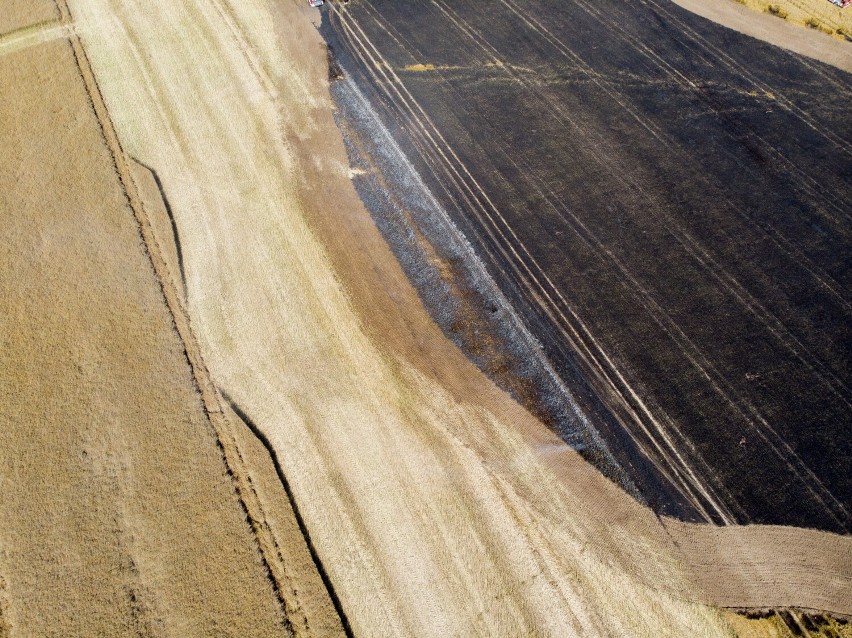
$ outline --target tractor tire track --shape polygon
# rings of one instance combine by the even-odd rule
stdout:
[[[345,4],[333,2],[329,14],[334,25],[381,95],[380,102],[399,120],[438,186],[452,202],[472,214],[482,232],[480,243],[490,263],[502,265],[517,294],[556,329],[582,363],[640,450],[694,507],[707,518],[731,522],[744,519],[728,493],[720,499],[721,483],[711,488],[713,472],[660,404],[636,389],[637,379],[593,337],[588,323],[580,318],[581,310],[569,302],[519,236],[462,159],[395,71],[395,67],[381,50],[386,47],[366,30]],[[588,140],[584,151],[608,173],[625,197],[632,192],[651,210],[657,210],[659,226],[708,281],[771,338],[774,344],[848,410],[852,403],[849,386],[833,367],[808,347],[802,337],[715,256],[710,248],[672,215],[666,205],[635,176],[619,171],[610,143],[594,127],[585,127],[561,103],[535,69],[521,70],[457,9],[440,0],[430,0],[427,5],[472,45],[473,67],[494,69],[544,105],[546,114],[576,138]],[[614,274],[622,289],[680,352],[684,362],[696,370],[708,388],[781,465],[786,465],[814,501],[842,528],[849,524],[849,512],[842,502],[773,425],[763,406],[753,401],[742,386],[732,383],[710,354],[665,307],[665,299],[611,247],[555,191],[522,154],[509,155],[505,144],[491,144],[488,150],[522,176],[545,210],[573,233],[573,237],[605,268]],[[525,13],[511,0],[500,0],[499,4],[562,57],[592,85],[604,93],[656,141],[662,151],[677,156],[684,152],[668,133],[630,107],[628,98],[613,84],[612,76],[598,73],[531,14]],[[722,193],[724,205],[814,279],[848,313],[851,307],[840,285],[770,225],[757,221]],[[379,33],[417,64],[429,59],[370,2],[356,7],[371,23],[369,32]],[[699,85],[613,21],[615,34],[643,54],[650,67],[702,99]],[[426,68],[449,97],[454,97],[458,113],[475,120],[455,84],[446,78],[457,69],[451,64]],[[812,182],[778,150],[777,158],[784,170],[802,178],[801,193],[817,198]],[[842,150],[844,142],[817,126],[814,130]],[[578,3],[595,19],[607,23],[602,14],[587,3]],[[495,126],[483,119],[482,125],[498,139],[502,137]],[[836,199],[821,200],[842,214]],[[507,175],[492,176],[510,190]],[[790,111],[809,119],[801,109],[790,107]]]

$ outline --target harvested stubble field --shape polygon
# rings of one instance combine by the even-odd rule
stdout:
[[[727,613],[727,617],[738,638],[799,638],[803,637],[848,638],[852,635],[852,623],[845,621],[829,618],[821,618],[806,614],[787,611],[762,611],[745,614]]]
[[[793,24],[822,32],[844,40],[846,35],[852,38],[852,12],[837,6],[827,0],[733,0],[759,12],[768,13]]]
[[[270,636],[293,635],[337,635],[343,631],[277,480],[270,457],[235,416],[209,416],[186,352],[141,235],[125,186],[133,185],[117,174],[116,152],[96,111],[79,42],[56,39],[0,55],[0,218],[0,636]],[[51,15],[49,10],[18,12],[15,29]],[[159,200],[149,190],[146,199],[153,212]]]
[[[262,569],[262,556],[276,575],[256,524],[256,549],[201,407],[218,404],[218,393],[203,382],[207,375],[270,448],[351,634],[367,636],[524,635],[549,636],[732,636],[726,616],[712,605],[811,607],[849,614],[851,574],[849,538],[786,528],[714,529],[661,520],[611,484],[475,368],[433,323],[356,194],[328,92],[326,51],[304,2],[216,1],[158,3],[111,0],[73,0],[68,4],[122,150],[114,159],[131,200],[144,197],[142,230],[152,269],[105,155],[104,164],[117,198],[110,221],[127,220],[126,243],[105,243],[75,218],[73,256],[108,250],[119,263],[84,262],[71,278],[75,291],[102,290],[105,273],[121,282],[108,300],[81,297],[80,326],[98,326],[111,302],[127,309],[132,319],[159,317],[158,338],[172,349],[143,339],[149,329],[105,328],[107,334],[128,336],[121,360],[107,374],[128,373],[127,361],[148,361],[150,378],[139,371],[131,388],[104,382],[108,388],[129,393],[136,417],[160,424],[172,392],[186,391],[177,404],[195,406],[203,426],[179,431],[190,437],[184,447],[128,425],[123,454],[139,453],[119,468],[152,468],[152,458],[170,461],[150,479],[172,484],[172,472],[189,472],[186,490],[220,486],[219,498],[176,489],[142,510],[156,516],[177,501],[206,514],[190,531],[175,524],[168,539],[140,527],[131,541],[152,550],[201,547],[211,564],[184,572],[216,590],[205,597],[224,617],[217,628],[235,635],[262,635],[263,627],[243,628],[237,623],[280,624],[282,613]],[[265,450],[247,436],[223,443],[228,459],[243,458],[270,525],[289,515],[279,476],[257,470]],[[7,565],[22,539],[5,535],[0,567],[13,630],[27,592],[11,574],[40,575],[31,564]],[[305,566],[292,591],[309,589],[311,562],[292,549],[279,560],[282,572]],[[328,635],[333,620],[318,613],[300,625],[307,635]],[[152,578],[168,573],[168,558],[153,565],[133,555],[137,572]],[[22,297],[23,266],[3,266],[15,299]],[[297,621],[283,578],[273,578],[291,626]],[[232,552],[228,582],[217,576],[215,554]],[[98,180],[46,180],[57,194]],[[185,364],[155,272],[192,363]],[[223,531],[229,520],[233,546],[197,537]],[[179,582],[173,590],[150,583],[144,593],[166,597],[185,590]],[[142,277],[151,305],[140,309],[134,280]],[[44,431],[46,449],[70,455],[52,432]],[[5,246],[14,264],[23,241],[10,234]],[[145,411],[144,395],[156,380],[158,403]],[[104,614],[110,603],[100,598],[80,607]],[[123,482],[106,474],[98,487],[113,489]],[[10,165],[8,193],[25,155]],[[91,595],[102,598],[114,581],[106,579]],[[104,446],[118,437],[114,427],[100,436]],[[122,513],[137,512],[134,498],[126,497]],[[212,634],[200,625],[175,634]],[[42,583],[44,601],[62,597]],[[64,194],[57,214],[74,208]],[[68,284],[47,298],[65,300]],[[71,485],[67,496],[94,493]],[[56,265],[39,270],[52,282]],[[193,394],[191,370],[204,396]],[[83,574],[79,582],[96,583],[96,574]],[[82,500],[79,516],[94,515]],[[39,388],[78,388],[41,382]],[[14,357],[18,370],[30,352]],[[20,494],[33,490],[22,476]],[[178,368],[169,377],[161,366]]]
[[[60,16],[58,8],[54,0],[4,0],[2,10],[0,14],[0,39],[6,38],[18,30],[52,21],[58,20]]]
[[[808,606],[813,600],[843,612],[850,567],[834,559],[849,541],[829,534],[779,529],[766,536],[766,553],[793,546],[806,568],[782,572],[740,554],[737,528],[720,535],[712,529],[667,524],[620,492],[476,370],[432,323],[351,186],[346,155],[331,116],[326,51],[302,3],[173,3],[152,12],[146,3],[76,0],[70,4],[125,151],[157,171],[175,218],[185,275],[189,316],[214,380],[273,445],[318,554],[355,635],[730,635],[723,616],[704,604],[718,599]],[[681,554],[671,536],[728,557],[697,581],[694,556]],[[749,564],[747,588],[735,578],[741,563]],[[822,568],[837,577],[826,589]],[[755,544],[761,546],[761,528],[754,528]]]

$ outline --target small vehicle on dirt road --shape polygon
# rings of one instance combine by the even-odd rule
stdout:
[[[312,7],[319,7],[323,5],[324,4],[324,0],[308,0],[309,5]]]

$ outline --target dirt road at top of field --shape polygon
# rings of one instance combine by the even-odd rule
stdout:
[[[125,151],[157,171],[175,219],[184,267],[189,315],[212,378],[274,446],[308,530],[356,635],[728,635],[723,616],[703,604],[719,594],[696,583],[689,565],[656,517],[616,489],[477,371],[446,339],[430,320],[351,187],[345,152],[331,116],[326,49],[310,21],[315,14],[301,3],[227,2],[166,3],[153,12],[147,3],[75,0],[69,4]],[[814,575],[802,569],[780,583],[757,564],[753,573],[755,595],[800,601],[816,600]],[[781,529],[784,544],[802,553],[804,565],[820,565],[823,552],[846,538]],[[844,608],[849,566],[832,564],[842,581],[829,591],[832,607]],[[712,587],[730,587],[723,575]],[[713,535],[713,544],[732,542]]]
[[[833,66],[852,73],[852,43],[812,28],[807,29],[800,25],[790,23],[767,12],[762,13],[754,8],[733,0],[673,0],[677,5],[733,30]],[[828,0],[810,0],[822,4],[829,5]],[[852,27],[846,27],[848,31],[852,34]]]

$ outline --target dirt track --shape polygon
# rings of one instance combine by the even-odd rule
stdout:
[[[156,170],[175,219],[185,276],[188,315],[213,379],[272,443],[311,538],[356,635],[727,635],[724,617],[700,602],[738,594],[724,572],[713,583],[698,583],[657,518],[615,488],[483,376],[443,336],[425,312],[352,188],[344,150],[331,117],[325,50],[303,3],[277,3],[274,22],[263,2],[169,3],[152,12],[148,3],[73,0],[71,9],[125,151]],[[808,570],[786,575],[784,588],[806,607],[812,600],[843,612],[849,599],[849,564],[829,563],[839,576],[835,587],[815,591]],[[781,530],[768,541],[794,549],[808,567],[822,564],[821,548],[795,530]],[[774,592],[776,574],[755,565],[753,601]],[[831,542],[848,548],[848,540],[825,535]],[[737,544],[736,534],[712,542]]]

